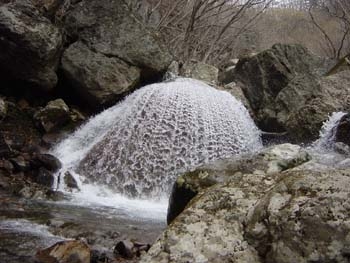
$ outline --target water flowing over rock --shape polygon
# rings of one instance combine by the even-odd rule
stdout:
[[[341,112],[335,112],[333,113],[332,113],[327,121],[325,121],[320,131],[319,139],[314,142],[313,144],[313,148],[319,151],[326,151],[332,149],[334,146],[335,141],[336,143],[336,138],[337,128],[341,120],[346,114],[347,113]]]
[[[84,176],[88,181],[105,184],[121,193],[131,196],[146,197],[158,197],[165,193],[169,193],[170,188],[177,175],[201,165],[218,159],[227,158],[238,154],[251,152],[262,148],[260,133],[243,105],[228,93],[217,90],[201,82],[189,79],[178,79],[172,82],[156,84],[147,86],[135,92],[119,104],[111,108],[92,119],[84,126],[69,138],[56,147],[54,154],[62,161],[64,166]]]

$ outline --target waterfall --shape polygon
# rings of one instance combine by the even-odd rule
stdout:
[[[82,182],[82,188],[87,184],[95,184],[104,185],[115,192],[128,196],[146,198],[155,198],[167,195],[176,177],[180,174],[204,164],[218,159],[227,158],[238,154],[256,151],[262,148],[260,133],[243,104],[225,91],[220,91],[201,82],[190,79],[177,79],[170,82],[148,85],[136,91],[127,97],[123,101],[92,118],[74,133],[55,147],[51,152],[63,162],[62,175],[66,171],[77,174]]]
[[[320,131],[319,139],[314,142],[312,146],[314,149],[322,152],[332,150],[335,141],[336,127],[338,126],[339,122],[341,119],[346,113],[342,112],[334,112],[329,116],[328,120],[324,122]]]

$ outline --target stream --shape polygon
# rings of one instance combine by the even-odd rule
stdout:
[[[84,200],[82,196],[70,196],[71,200],[57,202],[41,200],[32,200],[17,198],[0,191],[0,263],[12,263],[35,262],[33,257],[38,249],[47,247],[67,238],[83,238],[91,244],[101,246],[107,250],[112,250],[118,240],[131,239],[146,243],[152,243],[166,226],[166,213],[167,203],[161,202],[153,203],[149,201],[129,200],[121,197],[118,202],[114,201],[109,205],[103,205],[98,202],[103,200],[108,204],[108,198],[103,197],[99,200],[91,201]]]

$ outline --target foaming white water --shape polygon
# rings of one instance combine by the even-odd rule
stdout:
[[[41,237],[55,237],[59,240],[63,240],[64,238],[53,235],[48,229],[48,226],[43,225],[35,223],[25,219],[14,219],[12,220],[6,220],[0,221],[0,230],[14,231],[19,232],[31,234],[31,235]]]
[[[262,148],[260,132],[242,104],[228,93],[223,91],[219,91],[201,82],[189,79],[178,79],[171,82],[150,85],[142,88],[129,96],[122,102],[91,119],[70,137],[56,146],[53,152],[63,163],[63,170],[70,170],[80,175],[85,181],[82,185],[81,197],[87,192],[87,197],[92,198],[92,190],[86,182],[95,182],[110,188],[123,195],[146,198],[158,198],[165,197],[169,192],[171,186],[177,175],[186,171],[215,160],[226,158],[242,153],[252,152]],[[95,200],[105,201],[100,193],[94,196]]]
[[[119,216],[126,215],[129,217],[149,219],[157,220],[161,221],[165,221],[167,212],[168,200],[164,199],[159,200],[155,201],[150,200],[134,199],[127,198],[127,197],[112,191],[103,186],[94,185],[90,184],[86,184],[81,191],[76,193],[71,201],[75,205],[94,207],[101,208],[99,207],[113,208],[117,208],[117,212]],[[113,216],[109,210],[107,216]]]
[[[335,151],[334,147],[336,131],[336,127],[338,126],[340,119],[346,114],[342,112],[334,112],[329,116],[328,120],[324,122],[319,134],[319,138],[308,147],[306,149],[312,157],[312,159],[304,168],[309,169],[326,170],[337,167],[338,168],[342,167],[344,168],[349,167],[349,162],[346,156]]]
[[[336,135],[335,129],[339,123],[340,119],[347,113],[341,112],[335,112],[330,115],[328,120],[324,123],[320,131],[319,139],[314,142],[312,146],[314,150],[322,152],[332,150],[333,148],[334,143],[335,139],[335,133]]]

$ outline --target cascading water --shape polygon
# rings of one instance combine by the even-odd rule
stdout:
[[[346,155],[340,153],[336,151],[335,146],[335,140],[336,130],[341,119],[346,113],[342,112],[334,112],[329,116],[328,120],[324,122],[319,134],[319,138],[308,147],[306,149],[313,159],[309,163],[309,165],[303,168],[308,169],[327,170],[333,168],[345,168],[350,167],[350,162]]]
[[[129,96],[122,102],[94,117],[72,135],[56,146],[53,152],[63,163],[62,175],[66,169],[78,174],[84,183],[96,183],[107,186],[115,191],[124,195],[142,198],[158,198],[168,194],[171,186],[177,175],[185,171],[215,160],[258,150],[262,147],[259,131],[243,105],[227,92],[217,90],[201,82],[189,79],[178,79],[171,82],[150,85],[142,88]]]
[[[336,130],[335,130],[339,123],[341,119],[346,113],[342,112],[335,112],[330,115],[328,120],[324,122],[324,123],[320,131],[320,134],[319,139],[314,142],[312,146],[315,150],[322,151],[327,151],[332,150],[332,149],[334,145]]]

